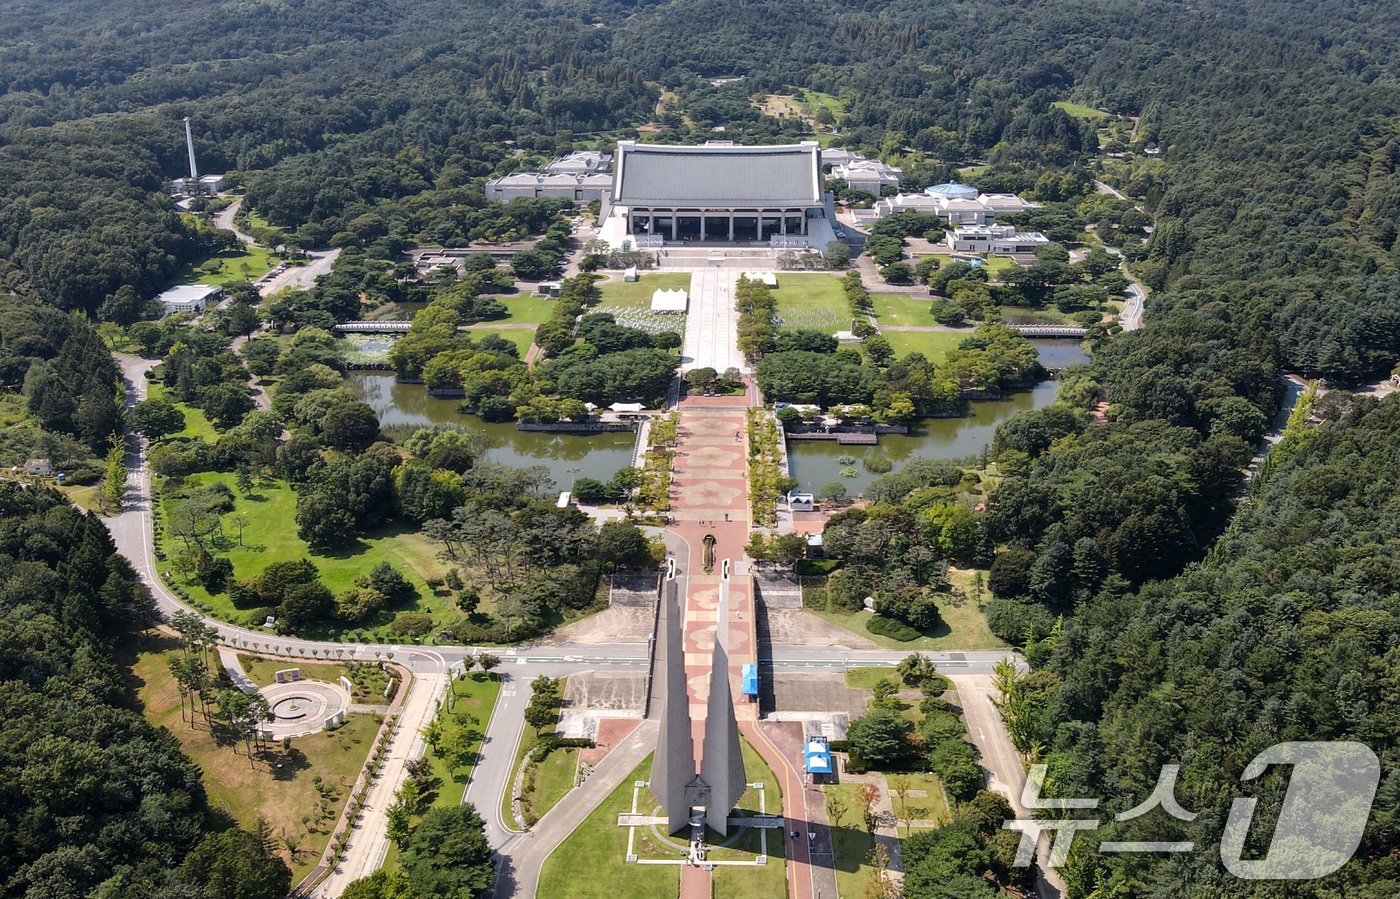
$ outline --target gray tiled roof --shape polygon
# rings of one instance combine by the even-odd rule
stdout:
[[[704,146],[649,145],[619,142],[613,203],[621,206],[806,207],[822,204],[819,149],[816,144],[761,146],[714,145]]]

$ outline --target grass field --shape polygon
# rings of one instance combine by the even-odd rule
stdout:
[[[179,654],[174,640],[150,636],[130,656],[130,671],[147,720],[170,731],[180,743],[182,751],[200,768],[210,807],[248,829],[260,818],[266,819],[277,839],[290,838],[299,845],[295,859],[284,847],[278,850],[293,868],[293,884],[313,868],[330,837],[335,821],[365,761],[381,722],[375,715],[350,715],[345,725],[333,732],[294,738],[289,752],[276,745],[262,758],[251,763],[240,744],[221,743],[201,720],[197,729],[181,718],[181,701],[166,660]],[[318,776],[336,798],[328,801],[329,814],[321,808],[321,797],[313,780]]]
[[[939,777],[931,773],[913,773],[905,775],[894,775],[886,778],[887,789],[898,824],[897,829],[901,836],[907,836],[909,832],[930,829],[952,820],[947,797]],[[901,800],[890,782],[900,776],[907,778],[910,792],[906,800]],[[916,820],[931,822],[927,824],[914,823],[907,833],[903,818],[906,803],[911,808]],[[923,791],[923,796],[911,795]]]
[[[956,349],[960,342],[970,335],[971,330],[958,332],[928,331],[891,331],[883,332],[899,358],[915,351],[923,354],[932,362],[936,364],[942,361],[950,350]]]
[[[538,324],[548,320],[552,316],[555,300],[548,297],[535,296],[528,292],[523,291],[510,295],[492,297],[507,307],[509,314],[506,318],[493,320],[485,325],[503,323],[521,323]]]
[[[472,745],[471,762],[455,768],[440,754],[430,748],[426,751],[434,773],[442,782],[432,803],[433,807],[454,807],[460,804],[475,764],[475,754],[480,748],[483,736],[500,691],[500,681],[493,675],[483,672],[474,672],[466,677],[455,680],[452,686],[455,697],[450,714],[468,713],[480,723],[475,728],[477,735]]]
[[[867,863],[866,856],[873,842],[869,834],[861,828],[861,804],[857,798],[858,784],[851,783],[827,784],[823,789],[827,797],[840,796],[848,809],[839,828],[833,825],[832,835],[838,895],[843,898],[858,899],[865,896],[865,887],[872,870]]]
[[[478,340],[488,335],[494,335],[502,338],[514,344],[520,352],[520,358],[524,358],[533,340],[535,332],[534,328],[502,328],[494,327],[488,324],[473,325],[466,333],[470,337]]]
[[[778,287],[771,292],[777,303],[777,313],[783,329],[810,328],[830,332],[850,329],[851,317],[840,277],[833,274],[799,273],[782,272],[778,276]]]
[[[60,485],[54,484],[53,486],[67,497],[71,503],[87,511],[101,514],[106,506],[102,493],[102,488],[98,485]]]
[[[803,90],[800,97],[794,94],[768,94],[753,103],[767,115],[775,117],[785,116],[792,117],[800,117],[817,127],[814,117],[820,108],[825,107],[831,112],[837,124],[844,118],[846,110],[844,101],[833,95],[813,90]]]
[[[537,896],[577,899],[636,899],[677,895],[679,885],[679,865],[626,865],[627,830],[617,826],[618,814],[632,811],[633,781],[648,779],[652,761],[650,756],[630,774],[556,849],[542,866]],[[638,827],[635,837],[639,856],[660,857],[660,851],[647,830]],[[648,797],[639,806],[639,811],[649,814],[655,803]]]
[[[1108,118],[1108,114],[1100,110],[1070,101],[1056,101],[1051,105],[1064,111],[1073,118],[1086,119],[1101,119]]]
[[[175,404],[185,416],[185,427],[182,431],[167,436],[177,438],[197,438],[211,443],[217,441],[219,433],[201,410],[186,403],[175,401]],[[147,399],[173,399],[166,389],[164,383],[159,380],[148,381]]]
[[[984,265],[988,270],[991,280],[999,280],[1009,272],[1017,270],[1022,267],[1010,257],[997,255],[989,255],[984,261]]]
[[[818,615],[830,622],[852,631],[886,648],[898,650],[986,650],[1003,649],[1008,646],[989,630],[984,613],[975,600],[973,582],[975,572],[968,570],[950,569],[950,579],[953,585],[962,588],[969,596],[958,605],[941,598],[938,604],[944,627],[936,633],[925,635],[908,642],[902,642],[869,632],[865,626],[870,617],[870,612],[848,613],[836,611],[812,610]],[[984,601],[991,597],[984,589]],[[891,669],[888,676],[898,678]]]
[[[1001,306],[1000,311],[1000,320],[1012,324],[1023,324],[1070,325],[1074,324],[1070,316],[1052,307],[1037,309],[1033,309],[1011,306]]]
[[[295,493],[287,482],[268,478],[258,482],[250,496],[239,493],[233,473],[203,473],[191,474],[186,481],[192,484],[224,483],[235,494],[235,509],[222,517],[226,545],[221,547],[233,564],[236,578],[254,577],[272,563],[307,558],[319,569],[321,581],[335,594],[351,588],[356,577],[366,573],[378,563],[387,561],[400,571],[418,590],[418,599],[396,610],[434,613],[455,619],[458,614],[450,599],[435,596],[425,581],[445,575],[445,568],[437,556],[438,547],[419,533],[396,525],[363,537],[348,547],[327,552],[313,550],[297,535],[295,520]],[[234,608],[227,593],[212,596],[198,584],[184,584],[192,598],[207,605],[209,611],[226,618],[240,620],[247,614]],[[162,501],[161,510],[168,524],[162,533],[162,544],[169,556],[177,549],[178,539],[172,536],[168,527],[170,504]],[[234,518],[240,514],[247,518],[241,546]],[[304,636],[326,636],[310,632]]]
[[[187,267],[178,272],[173,283],[178,284],[194,283],[220,286],[237,281],[254,281],[266,274],[279,261],[272,250],[261,246],[239,243],[237,247],[221,252],[196,265]]]
[[[514,777],[527,753],[539,744],[540,734],[532,727],[525,725],[522,730],[520,740],[510,772],[512,783],[511,787],[503,791],[501,811],[503,821],[514,822],[512,806],[514,795],[513,789]],[[559,696],[566,696],[567,678],[559,678]],[[528,798],[533,802],[538,802],[538,792]],[[546,763],[553,761],[554,756],[562,753],[557,749]],[[536,817],[542,817],[545,811],[536,811]],[[536,791],[538,791],[539,784],[537,772]],[[551,779],[557,775],[551,774]],[[576,761],[576,752],[573,757]],[[551,786],[551,790],[556,788]]]
[[[690,289],[691,277],[688,273],[658,273],[640,274],[637,282],[623,282],[621,274],[613,273],[612,280],[598,285],[602,296],[597,306],[643,309],[649,310],[653,293],[658,289]]]
[[[874,293],[872,299],[877,325],[882,328],[894,326],[901,327],[913,326],[926,327],[938,327],[939,323],[935,321],[929,310],[934,299],[927,295],[915,295],[900,293]]]
[[[573,748],[553,750],[544,762],[539,764],[536,769],[532,805],[533,812],[538,817],[543,817],[573,788],[578,765],[578,750]]]
[[[899,675],[893,667],[860,667],[848,669],[845,673],[845,685],[851,689],[872,690],[876,683],[882,680],[889,680],[902,687]]]

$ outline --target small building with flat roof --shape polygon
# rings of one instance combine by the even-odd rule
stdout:
[[[182,285],[168,289],[157,296],[154,301],[160,306],[162,315],[182,313],[201,312],[221,293],[222,287],[215,285],[195,285]]]
[[[1041,232],[1022,232],[1011,226],[1003,225],[959,227],[947,232],[946,243],[955,252],[1007,255],[1033,254],[1037,248],[1048,245],[1052,242]]]

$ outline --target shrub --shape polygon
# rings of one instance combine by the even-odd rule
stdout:
[[[432,630],[433,624],[431,616],[426,613],[405,613],[397,616],[388,629],[391,634],[398,636],[420,636]]]
[[[866,628],[869,632],[903,642],[911,641],[921,636],[920,632],[914,628],[890,618],[875,614],[866,622]]]

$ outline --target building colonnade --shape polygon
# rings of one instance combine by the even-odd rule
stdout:
[[[746,240],[763,241],[775,235],[808,234],[808,210],[801,208],[768,209],[764,208],[634,208],[629,210],[629,233],[636,235],[657,235],[672,241],[687,239],[726,241]]]

